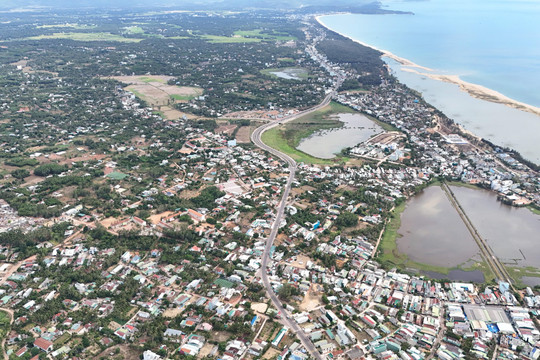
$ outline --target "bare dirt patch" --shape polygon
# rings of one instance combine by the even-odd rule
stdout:
[[[24,187],[25,187],[37,184],[45,180],[45,178],[44,177],[34,176],[30,176],[26,178],[25,179],[25,183],[21,186]]]
[[[189,119],[195,118],[195,116],[191,114],[188,114],[172,108],[169,106],[163,106],[159,107],[159,109],[160,114],[161,113],[162,117],[168,120],[176,120],[181,118],[185,116]]]
[[[251,305],[251,309],[256,312],[263,314],[265,313],[268,307],[268,305],[264,303],[254,303]]]
[[[289,264],[290,266],[302,269],[305,269],[307,261],[311,261],[311,260],[308,256],[302,255],[298,255],[296,259],[296,260]]]
[[[111,77],[114,79],[130,85],[125,89],[134,93],[134,94],[154,107],[171,105],[178,102],[185,102],[197,96],[202,95],[203,91],[201,88],[170,85],[167,84],[168,81],[175,78],[169,76],[155,75],[149,76],[121,76]]]
[[[215,129],[215,133],[217,134],[232,135],[237,126],[236,124],[224,124]]]
[[[300,312],[301,311],[306,311],[310,312],[312,311],[323,304],[322,302],[322,298],[321,294],[316,293],[311,287],[306,294],[299,307]]]
[[[151,223],[153,224],[157,224],[162,220],[160,219],[165,218],[173,214],[175,212],[169,211],[165,211],[165,212],[157,214],[151,215],[149,218]]]
[[[138,359],[140,355],[141,351],[135,349],[129,345],[119,345],[108,348],[95,357],[97,359],[103,358],[112,359]],[[109,355],[112,353],[114,355]]]
[[[271,347],[271,348],[267,349],[269,350],[264,354],[263,354],[262,358],[265,359],[271,359],[278,356],[280,353],[281,352],[277,349]]]
[[[250,137],[252,131],[252,127],[250,126],[241,126],[237,132],[236,137],[237,143],[250,143],[251,140]]]
[[[179,193],[179,197],[181,198],[188,199],[198,196],[200,193],[199,191],[195,190],[184,190]]]
[[[180,314],[182,313],[183,309],[177,308],[170,308],[172,309],[168,309],[163,312],[163,317],[170,318],[174,318]]]
[[[206,343],[200,351],[198,355],[198,358],[204,358],[211,354],[212,351],[216,345],[210,343]]]

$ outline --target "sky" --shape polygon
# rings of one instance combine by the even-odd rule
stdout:
[[[256,7],[273,8],[279,7],[286,8],[292,8],[313,5],[351,5],[357,5],[374,2],[374,0],[74,0],[0,0],[0,9],[4,10],[19,9],[30,7],[43,7],[59,9],[66,8],[83,8],[87,7],[98,8],[120,8],[143,7],[179,7],[192,9],[197,8],[216,9]]]

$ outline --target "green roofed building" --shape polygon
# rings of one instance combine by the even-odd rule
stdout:
[[[120,172],[112,172],[106,175],[109,179],[117,180],[121,180],[125,179],[128,175]]]
[[[213,283],[221,287],[229,288],[233,288],[235,285],[234,283],[228,280],[224,279],[216,279]]]

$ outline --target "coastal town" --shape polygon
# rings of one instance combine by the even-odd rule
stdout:
[[[148,49],[110,49],[110,43],[95,50],[88,44],[74,49],[101,65],[95,79],[73,77],[69,63],[55,74],[51,64],[27,61],[2,66],[2,81],[17,83],[0,94],[3,165],[0,204],[0,336],[5,359],[278,359],[382,359],[387,360],[538,359],[540,355],[540,288],[524,285],[500,268],[487,248],[480,255],[485,281],[473,282],[439,278],[385,260],[382,243],[396,208],[430,185],[459,183],[494,191],[502,203],[517,207],[540,208],[539,170],[510,150],[497,147],[466,131],[383,70],[372,86],[374,65],[364,72],[322,50],[338,37],[307,16],[263,18],[267,27],[291,26],[290,33],[233,33],[237,48],[245,47],[241,37],[267,41],[235,58],[208,47],[213,56],[198,64],[192,74],[167,80],[167,85],[194,89],[190,95],[173,96],[165,103],[157,103],[149,95],[112,78],[119,75],[107,68],[120,56],[128,71],[147,78],[139,81],[169,92],[155,72],[135,71]],[[270,123],[284,128],[326,107],[363,114],[384,126],[384,132],[343,151],[338,162],[300,161],[297,154],[276,148],[284,157],[263,150],[252,139],[255,130]],[[305,80],[284,79],[258,71],[263,61],[270,70],[291,62],[313,74]],[[349,79],[363,79],[366,90],[342,89]],[[221,96],[236,94],[233,101],[220,101]],[[288,60],[277,60],[271,51],[278,51]],[[209,69],[225,63],[214,75]],[[249,14],[231,22],[248,21]],[[207,38],[188,40],[206,44]],[[225,81],[234,74],[237,84]],[[192,36],[188,31],[173,36]]]

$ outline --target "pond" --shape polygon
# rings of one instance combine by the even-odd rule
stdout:
[[[367,140],[377,134],[383,132],[383,129],[376,123],[364,115],[356,113],[350,114],[343,113],[335,115],[339,121],[343,123],[343,127],[317,131],[307,138],[303,139],[299,144],[297,149],[315,157],[323,159],[329,159],[333,158],[342,150],[348,147],[352,147]]]
[[[405,254],[413,261],[450,268],[466,263],[470,259],[478,260],[479,249],[461,219],[440,187],[432,186],[410,199],[405,210],[401,215],[401,226],[398,231],[397,247],[399,251]],[[480,234],[488,243],[499,259],[506,265],[522,267],[530,266],[540,268],[540,217],[527,209],[508,206],[499,202],[494,192],[457,186],[451,186],[453,192],[470,219]],[[447,275],[433,273],[428,275],[440,278],[453,276],[458,278],[451,280],[466,280],[476,278],[476,274],[465,274],[459,269]],[[523,280],[529,283],[540,283],[540,278],[528,278]]]
[[[286,69],[281,69],[278,71],[271,71],[270,74],[274,75],[280,78],[292,80],[301,80],[302,78],[307,76],[307,70],[300,68],[284,68]]]

